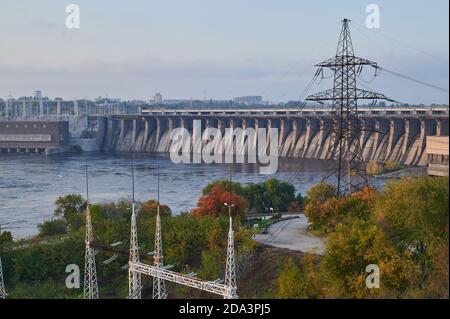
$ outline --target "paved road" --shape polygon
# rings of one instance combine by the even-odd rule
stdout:
[[[254,240],[266,245],[298,251],[306,253],[323,254],[326,244],[325,239],[312,235],[308,230],[308,219],[301,213],[298,218],[296,218],[276,223],[268,227],[267,234],[258,234],[254,236]]]

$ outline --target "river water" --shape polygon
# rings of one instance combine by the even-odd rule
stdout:
[[[86,153],[78,155],[65,155],[48,157],[30,154],[0,154],[0,224],[5,224],[2,229],[11,231],[15,238],[27,237],[36,233],[38,224],[53,217],[54,203],[58,196],[74,193],[85,195],[85,164],[89,167],[90,202],[108,202],[131,197],[131,155],[121,154]],[[135,195],[137,200],[155,199],[157,195],[157,162],[160,167],[160,194],[161,202],[170,206],[175,214],[194,208],[202,188],[214,180],[229,178],[228,164],[174,164],[168,156],[143,154],[135,154]],[[290,182],[295,185],[302,194],[326,175],[333,164],[327,161],[298,159],[292,160],[280,160],[278,172],[270,176]],[[264,181],[269,175],[261,175],[256,164],[234,164],[233,169],[233,180],[244,183]]]

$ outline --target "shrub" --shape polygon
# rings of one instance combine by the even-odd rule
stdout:
[[[60,219],[55,219],[57,220],[50,220],[38,225],[39,232],[39,236],[42,237],[48,236],[59,235],[67,233],[67,229],[68,225],[65,221]]]

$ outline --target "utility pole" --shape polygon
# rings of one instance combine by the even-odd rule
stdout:
[[[2,262],[1,257],[0,256],[0,299],[6,299],[6,290],[5,288],[3,275]]]
[[[160,208],[160,173],[159,158],[157,161],[157,211],[156,218],[155,241],[154,262],[154,266],[158,268],[163,268],[163,257],[162,238],[161,231]],[[165,282],[162,278],[158,277],[153,277],[153,299],[166,299],[167,295],[166,293]]]
[[[323,72],[323,68],[330,68],[334,73],[334,88],[307,97],[306,101],[314,101],[322,104],[326,101],[332,101],[332,116],[330,125],[331,143],[329,150],[328,158],[338,161],[338,166],[332,173],[325,177],[323,181],[329,180],[333,175],[337,180],[337,198],[344,194],[362,190],[368,186],[365,163],[363,158],[361,140],[362,125],[358,115],[358,100],[375,100],[382,99],[392,101],[382,94],[368,91],[357,88],[357,76],[361,73],[364,66],[369,66],[375,68],[375,77],[379,68],[377,63],[355,56],[349,28],[350,19],[343,19],[337,51],[335,57],[315,65],[319,68],[317,72]]]
[[[236,206],[231,202],[233,201],[232,196],[232,166],[230,163],[230,177],[229,181],[230,185],[230,203],[224,203],[224,205],[228,207],[229,219],[229,230],[228,234],[227,255],[226,265],[225,284],[226,286],[230,287],[231,291],[231,299],[238,299],[237,292],[236,274],[235,263],[234,236],[232,213],[232,209]]]
[[[129,261],[135,263],[140,263],[139,252],[138,240],[137,233],[137,221],[135,207],[135,194],[134,171],[134,158],[132,158],[132,206],[131,227],[130,244],[130,248]],[[129,299],[141,299],[141,274],[135,271],[134,272],[130,267],[129,272]]]
[[[87,196],[86,207],[86,223],[85,246],[85,266],[84,289],[84,299],[98,299],[99,297],[97,279],[96,268],[95,255],[98,253],[90,246],[94,239],[91,214],[89,202],[89,195],[88,172],[88,167],[86,163],[86,192]]]

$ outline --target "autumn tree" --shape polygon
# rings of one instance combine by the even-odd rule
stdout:
[[[307,298],[307,295],[305,285],[305,281],[301,271],[299,265],[296,264],[292,258],[290,258],[281,266],[281,270],[277,279],[276,278],[277,297],[283,299],[296,299]]]
[[[196,208],[191,212],[195,216],[211,216],[216,217],[222,215],[228,215],[228,207],[225,206],[225,202],[234,205],[231,211],[233,216],[244,216],[246,212],[247,208],[247,201],[241,196],[235,193],[230,193],[224,189],[219,185],[214,185],[209,194],[202,196],[199,200]]]
[[[352,224],[338,224],[335,231],[329,236],[326,250],[323,261],[324,268],[339,296],[344,297],[358,298],[391,296],[396,297],[408,288],[416,276],[417,272],[409,252],[399,253],[379,227],[372,222],[359,219],[355,219]],[[367,276],[366,267],[371,264],[378,265],[382,276],[380,282],[380,289],[367,289],[365,281]]]
[[[382,226],[393,241],[395,241],[400,250],[410,252],[421,269],[419,288],[423,287],[430,275],[440,262],[443,250],[447,250],[447,265],[448,263],[448,245],[449,239],[448,235],[449,223],[449,177],[443,178],[422,177],[418,179],[406,179],[386,184],[384,188],[378,195],[374,204],[374,212],[378,222]],[[448,283],[448,268],[441,278]]]
[[[142,215],[155,216],[156,216],[158,205],[158,201],[156,200],[149,200],[140,204],[140,212]],[[172,212],[169,206],[161,204],[159,204],[160,206],[160,215],[163,216],[169,216],[173,213]]]

